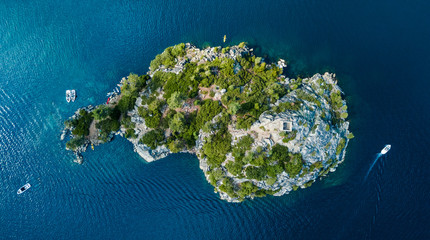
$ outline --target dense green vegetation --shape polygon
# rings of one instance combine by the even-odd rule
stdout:
[[[99,139],[105,141],[123,126],[126,138],[138,138],[135,129],[136,125],[126,113],[135,108],[137,99],[141,97],[143,105],[137,108],[138,115],[143,118],[149,130],[144,134],[139,134],[139,141],[152,149],[164,145],[173,153],[194,149],[200,131],[206,134],[199,157],[206,158],[209,168],[207,172],[210,183],[231,197],[241,200],[248,196],[262,196],[276,193],[257,188],[254,181],[264,181],[269,185],[275,184],[280,174],[284,172],[292,178],[298,178],[316,170],[325,172],[330,166],[324,168],[320,161],[311,165],[303,161],[301,153],[293,153],[285,146],[278,144],[253,148],[255,131],[248,131],[249,135],[233,138],[228,128],[248,130],[259,118],[264,111],[273,114],[285,112],[299,115],[303,111],[313,111],[329,105],[331,109],[320,116],[328,125],[323,125],[326,132],[345,120],[348,116],[340,91],[334,86],[321,79],[306,86],[308,80],[299,78],[286,80],[280,68],[248,53],[233,59],[222,57],[197,63],[189,61],[190,53],[186,53],[185,44],[180,44],[167,48],[150,63],[152,78],[147,75],[130,74],[123,83],[120,95],[115,103],[99,106],[91,112],[82,111],[77,119],[67,122],[74,127],[73,133],[76,137],[67,143],[68,148],[75,149],[84,143],[89,133],[90,124],[94,119]],[[284,132],[280,133],[283,143],[287,143],[299,136],[304,139],[303,135],[298,135],[298,129],[288,133]],[[311,131],[321,130],[315,122],[307,121],[298,124],[305,127],[312,126]],[[344,148],[347,139],[342,137],[335,149],[338,156]],[[183,65],[183,69],[178,74],[168,71],[176,66]],[[215,50],[215,52],[228,53],[231,47]],[[244,49],[246,43],[241,43],[238,47]],[[276,103],[280,98],[288,100]],[[245,179],[245,181],[235,181],[235,179]],[[226,163],[227,155],[231,157]],[[352,132],[347,138],[352,138]],[[313,184],[309,181],[306,186]],[[261,126],[262,131],[267,131]]]
[[[84,144],[86,142],[81,140],[89,136],[91,123],[95,120],[95,125],[98,130],[98,140],[107,141],[112,132],[117,132],[123,124],[126,128],[126,137],[136,137],[133,129],[135,125],[132,125],[130,119],[125,115],[128,111],[134,108],[135,102],[141,90],[146,86],[146,82],[150,77],[147,75],[138,76],[137,74],[130,74],[123,83],[119,100],[117,104],[111,104],[107,105],[103,104],[91,111],[81,110],[77,118],[71,120],[67,120],[65,125],[73,129],[72,133],[75,137],[71,139],[68,143],[70,149],[76,149],[76,146]],[[121,117],[124,121],[120,122]]]
[[[91,122],[93,121],[93,114],[86,111],[83,109],[82,108],[79,112],[79,116],[77,118],[70,120],[70,123],[73,127],[74,125],[74,130],[72,132],[74,135],[84,137],[82,136],[86,136],[89,134],[89,130]]]
[[[186,44],[182,43],[172,47],[168,47],[163,53],[156,56],[154,60],[151,61],[150,66],[152,70],[153,70],[157,69],[160,65],[164,65],[166,67],[172,67],[175,65],[175,61],[177,56],[184,56],[186,52],[185,52],[184,48]]]
[[[75,150],[80,146],[83,144],[84,144],[85,140],[83,137],[79,136],[74,138],[73,138],[69,141],[66,143],[66,148],[74,151]]]
[[[226,128],[223,128],[213,135],[208,138],[202,149],[204,154],[203,157],[207,157],[208,161],[208,163],[211,167],[215,167],[221,164],[226,158],[226,153],[230,152],[231,146],[231,135]]]
[[[143,136],[140,140],[140,142],[148,146],[153,149],[155,149],[157,146],[162,145],[162,144],[164,140],[164,132],[161,130],[151,130]]]

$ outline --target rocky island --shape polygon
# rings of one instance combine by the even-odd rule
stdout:
[[[286,64],[282,59],[275,63],[270,63],[263,58],[254,56],[253,51],[244,43],[226,48],[214,47],[200,49],[190,44],[181,43],[166,49],[151,62],[149,72],[145,75],[130,74],[119,83],[120,90],[109,94],[108,102],[95,107],[90,106],[79,109],[65,124],[62,139],[67,138],[66,148],[76,153],[78,162],[82,162],[81,153],[90,145],[98,145],[112,140],[115,134],[123,136],[133,143],[135,151],[148,162],[163,158],[172,153],[187,152],[196,154],[208,182],[212,184],[222,199],[232,202],[242,201],[246,198],[261,197],[268,194],[279,196],[300,188],[307,188],[319,177],[325,176],[344,160],[348,142],[353,136],[348,129],[349,125],[346,102],[333,73],[317,74],[308,78],[290,78],[282,74]]]

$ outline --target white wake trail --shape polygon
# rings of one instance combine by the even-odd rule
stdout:
[[[374,161],[368,171],[364,179],[365,182],[367,178],[372,169],[378,160],[383,154],[379,153],[378,153],[375,160]]]

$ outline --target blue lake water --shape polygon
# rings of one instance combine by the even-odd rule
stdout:
[[[256,1],[85,1],[55,0],[34,2],[0,0],[0,239],[291,239],[430,239],[430,172],[429,168],[430,104],[428,90],[430,86],[430,2],[425,0],[358,1],[344,0],[320,1],[314,0]],[[287,75],[307,77],[317,72],[331,71],[336,73],[340,84],[347,96],[352,130],[356,138],[350,143],[345,161],[338,170],[309,188],[281,197],[270,197],[233,204],[221,200],[206,181],[195,156],[187,154],[174,155],[150,164],[140,159],[126,140],[119,138],[84,154],[85,164],[79,165],[72,163],[73,156],[59,139],[63,123],[78,107],[105,102],[107,93],[129,72],[146,73],[150,60],[168,46],[181,42],[191,42],[199,46],[236,44],[243,41],[249,42],[260,55],[286,59],[289,65]],[[378,160],[367,179],[363,180],[377,153],[389,142],[393,150]],[[78,101],[68,104],[64,99],[64,90],[73,88],[78,90]],[[18,196],[15,191],[28,181],[34,186],[24,194]],[[223,35],[227,35],[227,43],[222,43]]]

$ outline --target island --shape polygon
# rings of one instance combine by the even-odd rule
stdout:
[[[334,171],[344,159],[349,140],[354,137],[349,128],[346,100],[333,73],[317,74],[307,78],[293,78],[283,75],[283,71],[287,66],[285,60],[270,61],[254,55],[252,49],[244,43],[227,47],[209,47],[200,49],[189,43],[182,43],[166,49],[151,61],[148,74],[143,75],[131,74],[121,80],[116,90],[108,94],[107,102],[97,106],[89,106],[78,109],[66,122],[61,139],[67,139],[66,148],[76,154],[78,163],[82,163],[82,153],[88,148],[111,141],[117,134],[128,139],[134,146],[134,150],[149,163],[173,153],[184,152],[195,154],[207,180],[222,199],[232,202],[239,202],[245,199],[270,195],[280,196],[301,188],[309,187],[316,179]]]

